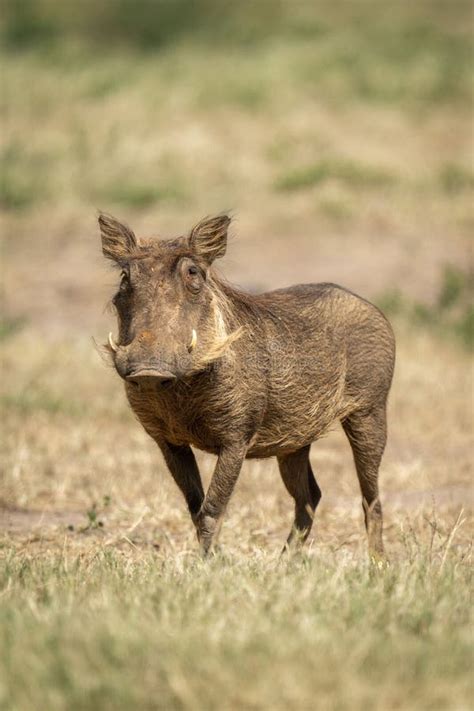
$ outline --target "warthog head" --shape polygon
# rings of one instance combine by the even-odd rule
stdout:
[[[238,332],[228,333],[219,292],[210,269],[212,262],[225,254],[230,217],[224,215],[204,219],[193,228],[187,236],[171,240],[138,239],[130,228],[108,215],[102,213],[99,217],[103,254],[121,269],[121,280],[113,301],[118,317],[118,338],[116,343],[111,333],[107,345],[117,371],[124,380],[137,385],[163,385],[198,372],[221,355],[229,343],[238,336]]]

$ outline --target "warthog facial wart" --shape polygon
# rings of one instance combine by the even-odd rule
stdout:
[[[117,343],[109,333],[108,350],[135,415],[159,447],[174,480],[183,493],[204,552],[210,549],[245,459],[276,457],[283,482],[295,503],[295,518],[286,546],[301,544],[308,536],[321,495],[309,460],[310,446],[339,420],[351,445],[361,492],[370,553],[377,557],[383,556],[382,511],[378,490],[378,472],[386,441],[386,404],[394,370],[395,344],[392,329],[383,314],[372,303],[332,283],[304,284],[255,295],[236,289],[215,274],[212,262],[225,254],[230,217],[223,215],[202,219],[188,234],[169,240],[138,239],[130,227],[103,213],[99,217],[103,254],[120,269],[120,282],[113,300],[118,319]],[[218,456],[207,494],[203,489],[192,446]]]

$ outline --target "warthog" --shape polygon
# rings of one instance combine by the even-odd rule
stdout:
[[[130,228],[107,214],[99,215],[103,254],[121,269],[121,281],[113,300],[118,316],[118,341],[110,333],[108,347],[118,373],[124,381],[128,402],[148,434],[156,441],[175,481],[185,497],[203,552],[209,551],[245,458],[276,457],[284,484],[295,502],[295,519],[286,545],[307,539],[321,494],[309,461],[310,444],[326,433],[334,421],[340,421],[351,445],[360,486],[371,554],[383,556],[382,511],[378,493],[378,471],[386,440],[386,404],[394,367],[394,336],[388,321],[374,305],[345,289],[330,283],[298,285],[257,295],[241,292],[218,277],[212,267],[214,260],[225,255],[230,217],[223,215],[203,219],[185,236],[169,240],[138,239]],[[216,466],[206,495],[191,446],[217,455]]]

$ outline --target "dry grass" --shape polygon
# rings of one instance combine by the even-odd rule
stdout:
[[[385,534],[391,565],[386,571],[369,570],[357,483],[347,443],[339,431],[313,446],[313,465],[324,494],[308,549],[300,559],[278,562],[278,556],[292,519],[292,507],[273,462],[246,463],[221,534],[217,555],[208,561],[200,561],[189,517],[154,444],[131,418],[115,375],[104,367],[88,341],[66,341],[42,344],[35,333],[13,335],[4,349],[5,366],[11,375],[4,389],[4,470],[0,546],[0,635],[2,642],[0,702],[10,709],[25,711],[39,702],[48,709],[87,709],[96,704],[104,709],[309,709],[315,701],[325,709],[468,709],[473,690],[470,681],[472,655],[470,617],[472,521],[472,503],[470,406],[463,394],[470,385],[467,353],[428,334],[416,335],[399,328],[399,361],[390,410],[391,435],[381,477],[386,519]],[[212,470],[213,457],[198,455],[206,482]]]
[[[91,3],[86,48],[60,5],[53,15],[67,41],[48,44],[9,46],[3,57],[2,214],[4,317],[0,327],[2,350],[2,424],[0,521],[0,709],[143,709],[469,709],[471,698],[470,556],[472,537],[472,358],[465,347],[472,324],[469,267],[472,225],[472,113],[468,67],[470,14],[469,3],[392,3],[390,14],[375,11],[376,2],[354,3],[326,3],[322,14],[303,2],[289,18],[282,6],[261,37],[256,15],[243,13],[244,27],[209,43],[204,25],[189,35],[169,36],[157,52],[135,45],[146,25],[134,24],[134,45],[111,35],[108,51],[94,44],[95,5]],[[215,558],[200,561],[189,516],[156,448],[132,418],[115,374],[101,362],[89,336],[102,340],[114,321],[104,309],[115,280],[101,260],[94,212],[97,206],[115,212],[146,233],[180,233],[205,214],[234,207],[237,234],[221,267],[229,278],[255,290],[300,281],[337,281],[392,308],[398,342],[397,369],[390,404],[390,437],[380,476],[390,568],[376,572],[368,567],[359,491],[348,444],[339,429],[312,447],[312,464],[324,494],[307,551],[301,558],[278,563],[278,555],[292,520],[292,507],[274,462],[246,462],[228,512]],[[205,481],[209,482],[214,458],[197,454]],[[6,37],[11,44],[19,29],[9,21]],[[56,0],[41,0],[37,7],[54,9]],[[245,39],[245,16],[254,29]]]
[[[4,368],[12,374],[4,384],[4,503],[10,508],[38,511],[62,511],[85,515],[92,506],[110,498],[103,535],[113,540],[115,524],[125,529],[140,520],[139,530],[160,537],[159,543],[174,549],[194,544],[192,528],[179,493],[166,471],[155,445],[132,418],[116,375],[105,367],[89,341],[67,341],[42,344],[35,334],[24,333],[10,338],[4,348]],[[390,403],[390,436],[381,481],[387,512],[387,527],[398,535],[400,515],[435,509],[449,512],[454,519],[461,506],[469,507],[472,502],[465,498],[471,483],[471,453],[472,437],[470,403],[464,394],[471,387],[470,356],[451,343],[446,345],[426,333],[418,336],[399,328],[398,366]],[[274,462],[246,462],[221,538],[223,546],[233,544],[245,548],[269,536],[269,549],[278,549],[291,520],[291,506]],[[349,448],[339,428],[312,448],[313,463],[325,495],[318,514],[319,541],[327,535],[328,544],[354,545],[364,538],[357,484]],[[213,457],[198,455],[207,482],[213,467]],[[18,352],[31,354],[27,360],[18,360]]]
[[[450,550],[442,568],[439,553],[430,561],[426,547],[419,548],[415,562],[397,565],[383,575],[372,576],[358,559],[343,553],[319,553],[299,561],[277,564],[275,558],[256,548],[250,558],[229,554],[204,562],[189,554],[167,558],[131,547],[123,552],[95,544],[78,557],[65,546],[61,554],[11,555],[6,562],[5,587],[0,613],[3,666],[7,682],[1,698],[7,708],[78,709],[230,709],[336,708],[341,709],[469,709],[472,688],[470,682],[469,575],[461,555]],[[456,588],[456,605],[451,604]]]

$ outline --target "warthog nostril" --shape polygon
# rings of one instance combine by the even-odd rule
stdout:
[[[176,376],[169,371],[165,370],[161,371],[151,368],[143,368],[139,369],[136,369],[127,374],[126,379],[128,381],[138,385],[164,385],[172,382],[176,380]]]

